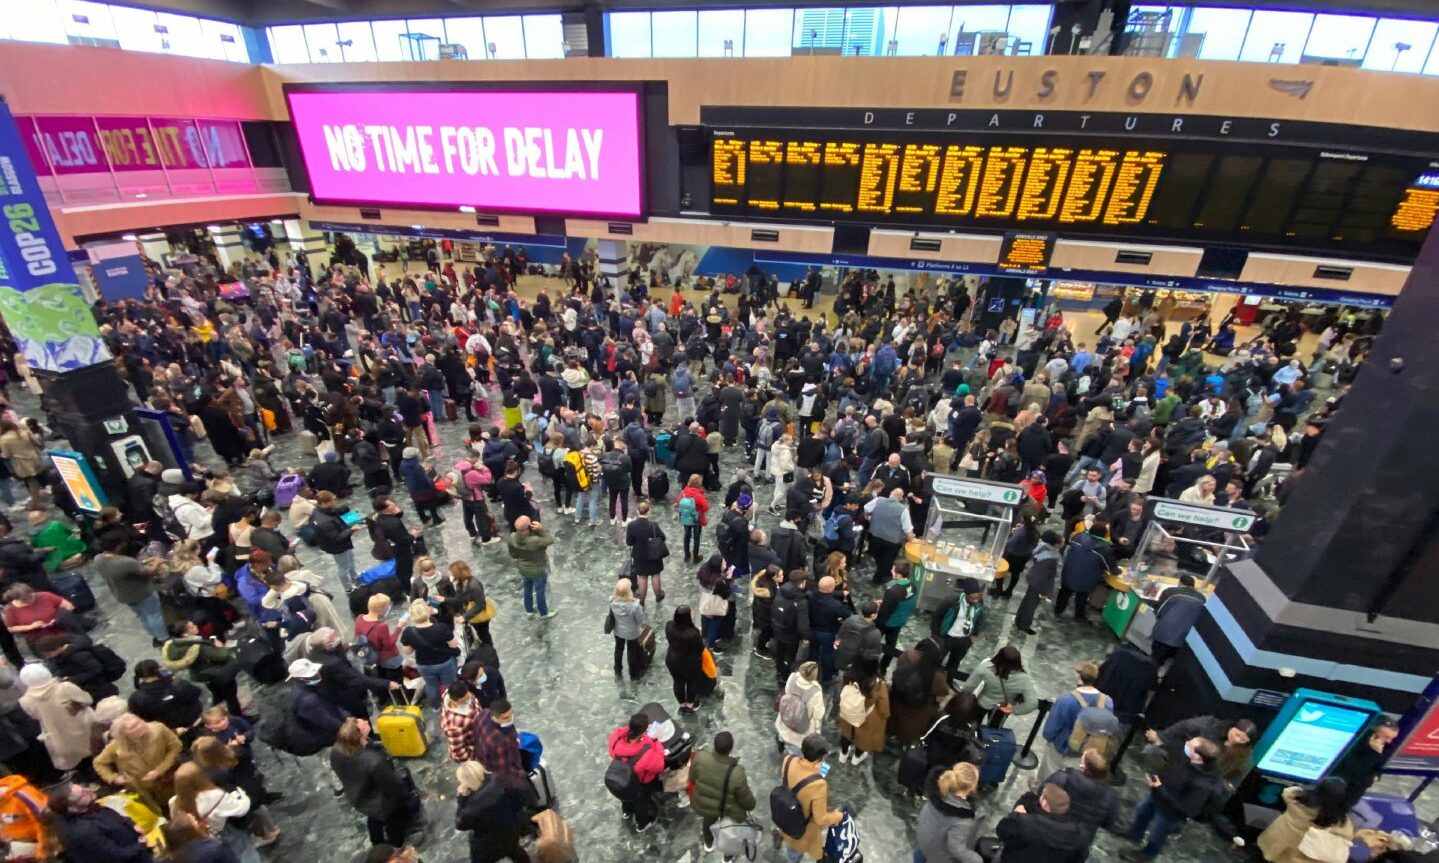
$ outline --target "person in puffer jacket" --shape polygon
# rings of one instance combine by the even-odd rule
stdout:
[[[805,736],[819,733],[826,713],[823,688],[819,681],[820,669],[818,663],[806,660],[790,675],[785,686],[784,695],[797,697],[803,701],[806,709],[808,722],[803,729],[795,729],[786,724],[784,710],[778,712],[775,719],[776,732],[791,754],[798,754]]]
[[[1108,783],[1109,771],[1107,761],[1101,753],[1094,749],[1088,749],[1082,754],[1079,767],[1068,767],[1053,774],[1045,781],[1058,786],[1069,794],[1070,800],[1069,818],[1085,825],[1092,838],[1100,827],[1115,833],[1120,825],[1120,800],[1117,789]]]
[[[752,606],[751,611],[754,634],[754,650],[756,655],[766,659],[771,658],[768,648],[772,635],[772,609],[774,596],[784,578],[778,566],[768,566],[755,575],[751,583]]]

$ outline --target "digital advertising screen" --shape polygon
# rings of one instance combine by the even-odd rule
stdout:
[[[1244,142],[1085,135],[806,128],[712,127],[710,213],[744,217],[862,223],[937,229],[973,228],[1215,241],[1413,258],[1439,212],[1439,173],[1424,156]]]
[[[1343,754],[1354,740],[1366,727],[1373,716],[1371,712],[1352,709],[1310,699],[1299,705],[1292,718],[1282,730],[1256,766],[1262,773],[1304,782],[1318,781]]]
[[[325,90],[287,87],[286,96],[315,200],[326,203],[399,205],[422,208],[474,207],[482,211],[549,213],[637,218],[644,217],[642,108],[638,91],[412,89],[363,89]]]

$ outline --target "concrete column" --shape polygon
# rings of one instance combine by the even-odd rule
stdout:
[[[609,276],[612,282],[618,285],[620,281],[620,276],[624,268],[627,257],[627,248],[625,242],[612,240],[600,239],[597,247],[599,272]]]
[[[328,260],[328,253],[323,233],[310,227],[308,222],[296,219],[289,219],[284,221],[285,234],[293,251],[303,250],[309,257],[313,265],[322,260]]]
[[[136,236],[136,242],[141,253],[152,260],[157,264],[163,266],[163,257],[173,251],[165,234],[161,233],[149,233]]]
[[[236,262],[243,262],[246,254],[240,226],[228,225],[226,226],[212,226],[207,229],[216,248],[216,254],[222,268],[227,270]]]

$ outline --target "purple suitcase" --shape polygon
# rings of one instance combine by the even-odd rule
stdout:
[[[277,482],[274,494],[275,506],[279,508],[286,508],[290,507],[299,490],[305,486],[305,475],[292,473],[281,476]]]

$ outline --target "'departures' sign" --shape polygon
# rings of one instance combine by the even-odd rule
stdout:
[[[566,213],[634,217],[643,216],[641,111],[637,92],[403,91],[290,91],[286,94],[315,197],[321,201],[441,207],[473,206],[480,210]]]

